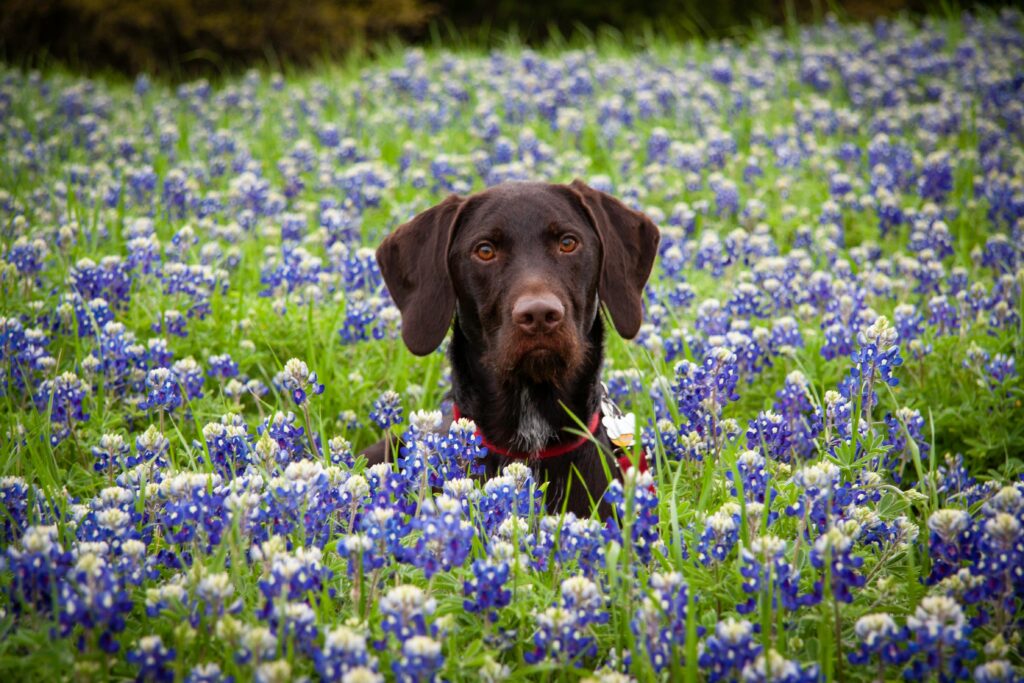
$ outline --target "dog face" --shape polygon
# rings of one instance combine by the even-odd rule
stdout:
[[[602,253],[600,238],[573,193],[560,186],[510,183],[467,199],[451,237],[446,262],[456,298],[456,309],[463,332],[480,352],[482,361],[502,383],[512,383],[512,379],[563,386],[574,381],[587,351],[587,335],[598,312],[597,294]]]
[[[571,185],[539,183],[506,183],[466,198],[452,196],[403,225],[385,239],[376,254],[387,287],[403,317],[403,339],[412,352],[422,356],[434,351],[444,338],[456,309],[464,332],[470,334],[486,365],[499,377],[517,376],[536,382],[570,383],[586,353],[586,337],[597,316],[599,302],[605,305],[618,332],[629,339],[638,332],[642,319],[642,291],[656,256],[659,234],[650,219],[606,194],[575,180]]]

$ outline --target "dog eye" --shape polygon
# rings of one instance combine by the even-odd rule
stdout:
[[[483,261],[490,261],[494,259],[496,255],[496,251],[493,245],[487,242],[484,242],[477,245],[474,250],[474,253],[476,257]]]
[[[559,245],[560,251],[563,253],[570,253],[576,250],[580,242],[574,237],[570,235],[566,235],[561,238]]]

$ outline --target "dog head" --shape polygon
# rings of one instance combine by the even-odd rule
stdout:
[[[377,251],[377,259],[387,287],[402,315],[404,342],[415,355],[428,355],[441,343],[457,310],[461,326],[497,377],[524,376],[535,382],[568,382],[584,361],[588,333],[597,318],[599,302],[606,306],[617,332],[628,339],[636,335],[642,322],[642,290],[650,274],[659,241],[658,230],[646,215],[628,208],[618,200],[577,180],[570,185],[525,182],[502,184],[465,198],[454,195],[410,220],[386,238]]]

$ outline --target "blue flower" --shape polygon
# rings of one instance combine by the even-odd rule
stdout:
[[[473,578],[464,581],[463,588],[466,598],[463,603],[464,609],[472,613],[484,613],[488,619],[495,621],[498,617],[496,610],[506,606],[511,602],[511,592],[505,587],[509,577],[509,565],[504,562],[495,563],[484,560],[475,560],[471,567]]]
[[[743,683],[818,683],[822,678],[818,665],[812,665],[805,667],[796,662],[786,659],[773,648],[766,653],[759,655],[756,660],[747,664],[741,672]]]
[[[89,414],[84,412],[83,401],[91,391],[91,387],[72,372],[64,372],[52,380],[42,381],[34,398],[37,410],[41,412],[49,411],[51,425],[51,445],[56,446],[71,434],[74,422],[83,422],[89,420]]]
[[[707,637],[702,646],[698,662],[701,668],[707,672],[707,678],[710,683],[716,683],[723,680],[732,680],[749,664],[754,663],[763,648],[754,640],[754,627],[749,621],[727,618],[716,624],[714,634]]]
[[[165,647],[160,636],[155,635],[141,637],[134,648],[127,655],[127,661],[140,669],[136,680],[141,681],[169,682],[174,680],[174,672],[170,664],[176,659],[176,653],[174,649]]]
[[[631,628],[643,646],[651,664],[658,673],[681,659],[681,648],[685,645],[687,629],[688,586],[679,572],[663,573],[655,572],[650,576],[648,593],[643,599],[630,623]],[[698,635],[704,630],[698,627]]]
[[[949,596],[933,595],[922,599],[912,616],[907,618],[907,629],[909,633],[908,652],[910,656],[910,666],[904,669],[904,679],[909,680],[922,680],[933,675],[941,681],[952,681],[969,677],[968,662],[977,655],[972,648],[969,639],[970,628],[959,604]]]
[[[605,501],[613,505],[617,514],[605,531],[606,537],[630,545],[640,563],[645,564],[650,563],[656,543],[660,540],[658,529],[658,498],[655,490],[653,475],[649,472],[639,472],[637,468],[630,468],[624,475],[625,483],[614,479],[605,494]],[[624,529],[629,529],[631,536],[627,539],[623,538]]]
[[[317,373],[309,371],[307,364],[296,358],[291,358],[285,365],[284,369],[274,377],[274,384],[288,393],[292,398],[297,406],[304,406],[310,392],[314,395],[322,394],[325,389],[324,385],[318,382]]]
[[[435,634],[435,630],[427,624],[427,619],[436,610],[436,601],[417,586],[405,584],[391,589],[380,598],[379,611],[382,617],[381,626],[385,633],[390,633],[403,643],[417,636],[426,636]]]
[[[833,599],[840,602],[851,603],[854,597],[851,589],[863,588],[866,578],[856,571],[864,564],[863,558],[853,554],[854,543],[852,538],[837,527],[832,527],[817,538],[810,552],[811,565],[820,570],[825,569],[827,562]]]
[[[376,668],[376,660],[369,654],[366,637],[362,634],[346,626],[339,626],[326,633],[323,646],[314,652],[313,657],[317,673],[324,681],[333,682],[341,681],[344,676],[355,669]]]
[[[370,418],[383,430],[388,430],[391,426],[401,423],[403,419],[403,411],[400,402],[400,397],[395,391],[387,390],[373,403],[373,409],[370,414]]]
[[[535,616],[538,628],[534,636],[534,650],[525,653],[526,663],[535,663],[542,660],[545,656],[552,657],[564,664],[571,662],[578,667],[583,665],[583,659],[595,656],[597,652],[597,644],[589,626],[606,623],[609,618],[602,593],[594,582],[584,576],[575,576],[561,581],[561,605],[548,608]]]
[[[418,513],[411,521],[411,529],[419,532],[413,546],[405,549],[403,553],[404,561],[421,568],[428,579],[439,571],[448,571],[465,563],[475,534],[475,529],[471,522],[465,519],[462,505],[458,500],[446,495],[440,495],[430,499],[424,500]]]
[[[855,624],[854,631],[858,640],[857,649],[848,655],[850,662],[856,665],[868,665],[874,661],[880,676],[884,678],[885,667],[889,665],[902,665],[907,659],[905,648],[907,635],[905,629],[898,626],[888,613],[872,613],[859,618]]]
[[[444,657],[441,651],[441,643],[430,636],[417,635],[410,638],[403,643],[401,657],[395,660],[391,666],[399,683],[417,683],[432,682],[438,680],[438,673],[444,664]]]

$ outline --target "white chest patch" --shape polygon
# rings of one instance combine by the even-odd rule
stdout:
[[[554,434],[554,430],[544,417],[540,414],[530,397],[528,391],[524,389],[520,395],[520,419],[513,446],[518,450],[530,453],[536,453],[543,449]]]

